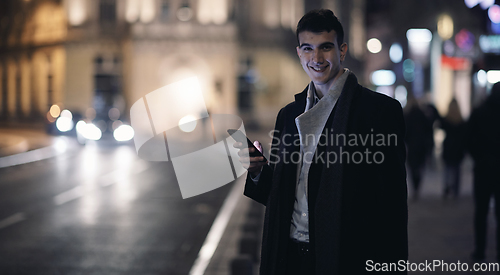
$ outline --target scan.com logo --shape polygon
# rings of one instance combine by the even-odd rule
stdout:
[[[239,161],[238,150],[233,147],[234,140],[228,134],[227,129],[238,129],[245,133],[243,122],[238,116],[225,114],[208,114],[198,79],[195,76],[168,85],[151,92],[135,102],[131,108],[131,124],[135,131],[134,142],[138,155],[143,159],[151,161],[172,161],[178,183],[183,198],[187,198],[207,192],[222,186],[236,179],[246,171]]]

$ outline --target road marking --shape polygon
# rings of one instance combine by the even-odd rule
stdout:
[[[22,221],[25,220],[25,216],[24,213],[17,213],[5,219],[0,221],[0,229],[2,229]]]
[[[100,177],[99,181],[101,186],[104,187],[111,185],[124,180],[127,178],[139,173],[145,170],[150,167],[144,162],[140,161],[135,163],[131,172],[129,168],[125,169],[118,169],[104,175]]]
[[[57,205],[61,205],[70,201],[74,200],[83,196],[84,192],[83,188],[82,186],[78,186],[76,187],[71,189],[60,194],[55,196],[54,199],[54,203]]]
[[[46,159],[51,158],[65,152],[67,149],[68,145],[66,140],[62,138],[58,138],[53,145],[38,149],[13,155],[0,158],[0,168],[3,168],[18,165],[24,164]]]
[[[203,275],[220,241],[240,197],[243,192],[243,181],[241,179],[236,181],[229,194],[226,198],[220,210],[211,227],[209,232],[189,273],[191,275]]]
[[[143,162],[136,162],[131,172],[130,169],[118,169],[99,177],[100,186],[105,187],[124,180],[149,168],[147,164]],[[97,190],[97,187],[85,188],[81,185],[80,185],[55,196],[53,200],[55,205],[61,205],[70,201],[75,200],[85,195],[93,192]]]

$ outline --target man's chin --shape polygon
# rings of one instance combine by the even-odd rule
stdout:
[[[312,79],[312,82],[316,85],[324,85],[328,83],[328,80],[324,79]]]

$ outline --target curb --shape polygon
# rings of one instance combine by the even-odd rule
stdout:
[[[29,143],[28,142],[25,138],[15,135],[5,134],[0,134],[1,139],[0,144],[0,157],[12,155],[28,151],[29,147]]]

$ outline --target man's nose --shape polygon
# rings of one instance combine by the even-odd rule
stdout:
[[[323,53],[318,49],[315,49],[313,55],[313,59],[312,61],[317,64],[322,64],[324,61]]]

